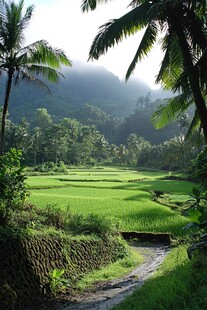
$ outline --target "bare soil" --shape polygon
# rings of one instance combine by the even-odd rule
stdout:
[[[169,247],[157,244],[158,245],[146,246],[139,246],[134,247],[145,257],[144,263],[136,267],[133,271],[126,275],[120,278],[115,280],[98,283],[92,289],[82,292],[76,292],[72,295],[70,294],[58,297],[58,300],[53,301],[49,306],[49,304],[43,309],[66,310],[88,310],[92,309],[97,310],[107,310],[111,309],[118,304],[124,300],[128,295],[132,294],[134,290],[140,288],[144,283],[154,272],[162,263],[170,248]]]

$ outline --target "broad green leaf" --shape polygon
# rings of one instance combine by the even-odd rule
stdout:
[[[64,273],[64,269],[54,269],[52,275],[54,278],[58,278],[62,276]]]
[[[200,211],[193,209],[189,209],[188,212],[189,218],[192,222],[199,223],[199,219],[201,215]]]

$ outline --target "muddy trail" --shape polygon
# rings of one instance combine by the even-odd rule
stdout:
[[[128,295],[132,294],[134,290],[141,287],[144,283],[154,272],[161,264],[166,256],[170,249],[169,247],[157,244],[150,246],[138,246],[134,247],[138,251],[144,256],[144,262],[128,274],[120,278],[111,281],[107,281],[97,284],[93,289],[89,290],[79,293],[74,294],[74,296],[69,295],[65,295],[56,302],[51,305],[46,307],[46,309],[63,310],[87,310],[91,309],[98,310],[107,310],[111,309],[118,304],[124,300]]]

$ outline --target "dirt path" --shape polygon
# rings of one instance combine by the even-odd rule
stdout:
[[[135,290],[143,285],[146,279],[150,277],[156,269],[160,266],[169,250],[169,248],[163,246],[158,245],[154,246],[139,246],[135,248],[142,253],[145,258],[145,260],[143,264],[136,268],[129,274],[121,278],[112,281],[108,281],[98,285],[92,291],[88,291],[71,297],[68,296],[68,300],[61,301],[55,305],[53,303],[53,309],[58,310],[88,310],[92,309],[97,310],[108,310],[112,308],[118,304]]]

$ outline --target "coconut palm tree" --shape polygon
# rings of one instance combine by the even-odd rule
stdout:
[[[97,59],[111,47],[120,42],[126,37],[133,35],[142,29],[146,29],[133,59],[126,74],[126,80],[130,77],[137,63],[151,51],[155,43],[159,41],[164,54],[160,69],[155,82],[161,82],[164,88],[180,92],[179,102],[176,103],[176,111],[180,109],[185,110],[186,106],[194,102],[196,107],[196,111],[200,119],[206,142],[207,142],[207,109],[205,103],[207,76],[207,36],[206,17],[207,9],[205,0],[164,0],[132,0],[129,5],[131,10],[120,18],[111,20],[99,28],[99,31],[92,43],[89,53],[89,59]],[[108,0],[82,0],[82,11],[94,10],[99,3],[106,2]],[[160,34],[162,38],[160,41]]]
[[[24,33],[25,29],[28,25],[33,13],[34,7],[33,5],[28,7],[25,12],[23,12],[24,0],[20,0],[19,3],[12,1],[8,1],[0,0],[0,73],[5,72],[7,76],[5,96],[4,100],[1,123],[0,153],[2,154],[4,148],[5,126],[6,117],[12,85],[13,81],[16,85],[22,80],[34,83],[47,88],[49,90],[45,83],[38,78],[43,77],[49,80],[55,83],[62,74],[57,70],[61,69],[61,65],[71,66],[71,63],[62,50],[53,48],[45,41],[41,40],[27,46],[24,46]]]

